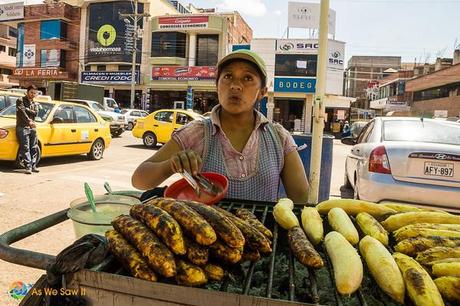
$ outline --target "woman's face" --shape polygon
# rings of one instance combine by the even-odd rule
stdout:
[[[219,102],[225,110],[233,114],[237,114],[252,111],[255,102],[261,99],[266,94],[267,88],[261,88],[262,81],[257,70],[252,66],[250,64],[243,61],[235,61],[226,66],[220,74],[217,87]]]

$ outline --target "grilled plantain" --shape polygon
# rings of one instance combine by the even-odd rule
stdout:
[[[123,237],[139,250],[140,253],[146,258],[149,265],[158,273],[166,277],[173,277],[176,273],[176,267],[173,253],[160,241],[158,237],[141,222],[127,215],[121,215],[112,221],[112,224],[117,231],[122,234]]]
[[[435,283],[441,294],[445,299],[450,301],[454,303],[460,304],[460,278],[458,277],[454,277],[449,276],[445,277],[441,277],[434,280]]]
[[[298,226],[291,228],[288,232],[288,238],[290,247],[293,252],[295,256],[303,265],[315,268],[320,268],[324,266],[324,262],[319,254],[314,248],[312,244],[311,244],[302,228]]]
[[[189,261],[194,264],[197,265],[205,265],[208,261],[209,255],[209,251],[208,247],[203,246],[197,243],[191,239],[187,237],[184,237],[187,252],[186,255]]]
[[[257,250],[262,253],[271,253],[272,250],[270,245],[270,241],[260,232],[245,221],[241,219],[229,212],[219,207],[214,208],[219,211],[238,227],[242,233],[245,239],[247,244],[252,248]]]
[[[225,272],[223,268],[215,264],[213,264],[207,263],[203,268],[204,271],[206,275],[209,280],[220,281],[222,280],[225,274]]]
[[[367,213],[363,212],[364,213],[359,213],[356,217],[356,221],[358,225],[364,234],[372,237],[380,241],[383,245],[388,246],[388,233],[374,217]]]
[[[254,249],[253,249],[247,245],[245,245],[240,262],[250,261],[251,262],[257,262],[259,259],[260,261],[261,256],[258,250]]]
[[[448,258],[460,258],[460,247],[447,247],[437,246],[424,251],[417,254],[416,260],[421,264],[427,264],[430,262]]]
[[[218,239],[215,243],[210,246],[209,246],[211,253],[212,256],[218,259],[230,264],[234,264],[240,261],[242,257],[242,249],[238,249],[230,247]]]
[[[200,214],[212,226],[218,237],[231,247],[236,248],[243,248],[245,243],[245,239],[239,228],[225,216],[222,213],[210,206],[193,201],[185,201],[183,202]]]
[[[271,231],[263,225],[263,223],[257,219],[257,218],[253,213],[248,210],[244,208],[240,208],[236,210],[235,215],[249,223],[251,225],[267,237],[267,238],[272,239],[273,235]]]
[[[431,237],[418,237],[410,238],[403,240],[396,244],[394,248],[396,252],[399,252],[413,257],[416,253],[424,251],[430,248],[439,246],[450,247],[456,247],[460,246],[460,238],[454,239],[449,239],[437,236]]]
[[[116,230],[110,230],[105,233],[108,243],[108,247],[110,251],[122,264],[131,274],[133,276],[142,279],[152,281],[157,281],[157,278],[155,274],[148,265],[135,248],[128,243]]]
[[[156,198],[147,202],[146,204],[154,205],[168,212],[181,226],[184,230],[194,238],[196,242],[202,245],[210,245],[216,241],[217,237],[215,231],[207,221],[198,213],[182,202],[169,198]]]
[[[419,237],[428,237],[437,236],[445,238],[460,238],[460,231],[429,229],[418,228],[416,229],[407,229],[403,231],[398,230],[393,233],[395,240],[398,242],[408,238]]]
[[[186,253],[182,230],[177,222],[172,216],[162,209],[158,207],[150,205],[139,204],[137,205],[133,205],[130,210],[130,215],[146,224],[169,248],[174,254],[183,255]]]
[[[460,216],[437,212],[424,212],[409,212],[397,214],[389,217],[384,221],[382,223],[385,229],[392,232],[404,226],[417,223],[447,224],[460,224]]]
[[[203,269],[197,266],[180,259],[176,260],[177,269],[176,280],[178,284],[182,285],[191,286],[199,286],[204,284],[207,282],[207,278]]]
[[[428,273],[423,267],[410,257],[401,253],[394,253],[393,256],[403,276],[407,291],[410,298],[416,306],[440,306],[444,304],[440,294],[435,284]]]
[[[432,265],[432,274],[437,277],[447,276],[460,277],[460,262],[446,262],[442,263],[437,263]]]

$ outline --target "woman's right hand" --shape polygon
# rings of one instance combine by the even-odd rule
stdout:
[[[195,175],[201,170],[202,162],[201,158],[195,151],[191,150],[183,150],[173,155],[170,159],[170,167],[175,174],[176,172],[183,173],[184,170],[193,175]]]

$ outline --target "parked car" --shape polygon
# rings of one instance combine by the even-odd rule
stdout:
[[[9,89],[7,90],[0,90],[0,111],[6,108],[11,105],[15,105],[18,98],[20,98],[24,96],[26,90],[18,90],[20,89],[14,90]],[[48,96],[39,95],[35,97],[35,101],[40,102],[52,101],[50,96]]]
[[[204,118],[200,114],[190,111],[179,109],[163,109],[154,112],[143,118],[138,119],[137,122],[132,131],[133,137],[142,138],[144,145],[150,148],[155,147],[159,143],[167,143],[171,138],[172,132],[178,128],[196,119]]]
[[[460,125],[454,122],[408,117],[377,117],[368,123],[362,131],[356,141],[351,137],[343,138],[341,143],[354,145],[346,158],[345,171],[345,186],[353,187],[355,198],[376,202],[386,200],[460,208]]]
[[[104,151],[109,145],[111,141],[110,130],[109,124],[100,116],[94,111],[86,106],[72,103],[57,101],[52,101],[48,102],[40,102],[38,115],[35,119],[37,128],[39,161],[41,158],[68,155],[87,154],[90,159],[98,160],[102,158]],[[15,161],[17,165],[20,165],[21,159],[19,155],[19,143],[16,134],[16,106],[12,105],[0,112],[0,156],[0,160]]]
[[[126,117],[127,123],[127,129],[131,131],[136,123],[137,119],[145,117],[149,115],[150,114],[146,111],[137,109],[124,109],[120,112]]]
[[[107,97],[103,97],[103,107],[108,111],[113,111],[117,108],[119,108],[119,106],[117,102],[112,98]]]
[[[355,121],[357,122],[353,122],[350,128],[351,136],[355,139],[357,139],[358,136],[362,130],[368,123],[368,121]]]
[[[110,123],[110,130],[113,137],[118,137],[123,133],[127,126],[127,122],[125,116],[121,114],[110,111],[106,111],[102,105],[96,101],[79,99],[69,99],[65,101],[67,101],[76,103],[88,106],[99,114],[100,114],[102,118]]]

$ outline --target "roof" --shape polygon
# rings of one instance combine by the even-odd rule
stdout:
[[[406,86],[405,90],[411,92],[420,91],[426,89],[439,87],[450,84],[460,82],[460,63],[444,69],[436,71],[432,73],[415,78],[406,82]]]

